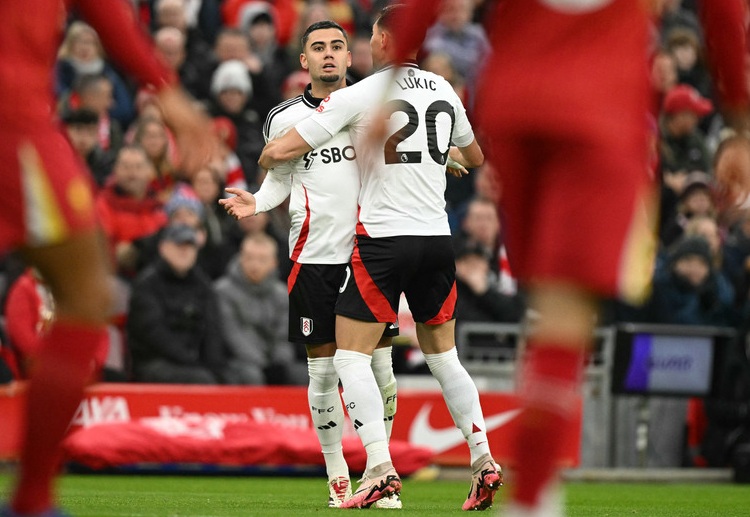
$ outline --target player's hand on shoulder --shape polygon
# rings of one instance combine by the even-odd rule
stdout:
[[[222,199],[218,201],[231,216],[238,220],[247,217],[255,215],[256,207],[256,202],[255,197],[251,193],[241,189],[229,187],[225,189],[226,192],[235,195],[233,197]]]

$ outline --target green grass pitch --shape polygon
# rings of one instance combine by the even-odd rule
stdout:
[[[321,515],[340,511],[326,508],[327,494],[324,480],[316,478],[240,477],[67,475],[60,479],[60,493],[62,506],[76,517],[203,517],[290,516]],[[567,504],[567,517],[741,517],[750,516],[750,487],[746,485],[708,484],[569,483],[564,486]],[[458,516],[468,488],[468,482],[405,480],[402,495],[404,507],[399,513],[411,516]],[[11,478],[4,474],[0,479],[0,493],[7,495]],[[501,515],[497,504],[486,515]],[[373,508],[365,511],[381,513],[385,511]]]

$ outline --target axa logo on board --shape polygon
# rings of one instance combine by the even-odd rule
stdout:
[[[92,397],[82,400],[72,420],[71,425],[77,426],[88,427],[92,425],[101,423],[124,422],[128,422],[131,420],[129,407],[126,398],[121,396],[105,396],[103,397]]]

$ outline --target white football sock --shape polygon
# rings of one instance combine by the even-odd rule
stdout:
[[[387,437],[383,419],[384,410],[381,396],[371,368],[371,356],[358,352],[338,349],[335,354],[333,362],[343,387],[343,396],[350,419],[368,453],[367,467],[369,468],[391,460],[387,445]]]
[[[384,420],[387,437],[390,442],[393,424],[397,408],[397,382],[393,372],[392,361],[392,347],[376,348],[372,356],[371,367],[380,391],[384,406]]]
[[[325,461],[328,478],[343,477],[349,478],[349,470],[343,454],[342,442],[344,418],[344,412],[338,386],[339,377],[335,370],[333,363],[333,357],[323,357],[319,358],[307,358],[309,376],[308,399],[313,424],[321,446]]]
[[[486,433],[486,428],[476,386],[466,370],[459,361],[455,347],[450,350],[439,354],[424,354],[426,362],[432,374],[440,385],[444,399],[455,424],[459,428],[466,439],[470,449],[472,463],[484,454],[490,454]]]

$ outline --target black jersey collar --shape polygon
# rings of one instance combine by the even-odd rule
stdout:
[[[302,95],[303,101],[306,105],[313,108],[317,108],[324,99],[315,97],[312,94],[311,90],[312,86],[309,82]],[[353,83],[346,79],[346,85],[349,86]]]
[[[312,94],[311,89],[312,85],[309,82],[302,94],[304,104],[305,103],[308,107],[316,108],[319,106],[323,99],[314,97]]]

